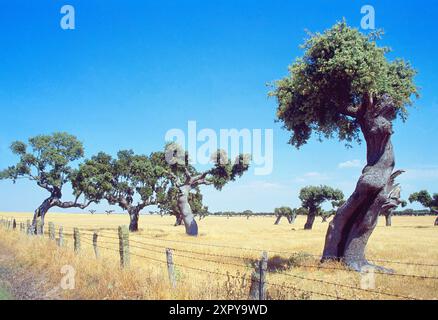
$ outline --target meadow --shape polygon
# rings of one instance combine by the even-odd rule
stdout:
[[[130,235],[131,267],[122,271],[119,260],[117,230],[118,226],[128,224],[128,216],[120,214],[65,214],[49,213],[46,219],[46,232],[48,221],[64,228],[65,245],[61,248],[48,239],[47,234],[42,237],[30,237],[23,233],[0,229],[1,246],[12,250],[16,264],[33,272],[45,275],[44,289],[49,293],[48,298],[79,299],[248,299],[251,273],[262,252],[267,251],[269,259],[267,281],[267,294],[269,299],[438,299],[438,228],[434,226],[435,217],[393,217],[393,227],[385,227],[383,217],[370,240],[366,256],[379,265],[394,269],[396,273],[392,275],[376,273],[373,279],[374,284],[364,288],[362,275],[346,269],[339,263],[320,264],[318,258],[323,248],[327,225],[318,218],[312,231],[303,230],[306,217],[299,217],[292,226],[284,218],[279,225],[274,225],[275,217],[269,217],[207,217],[199,222],[200,234],[196,239],[185,235],[184,227],[174,227],[174,216],[140,216],[140,232]],[[75,290],[63,290],[58,287],[63,275],[60,270],[65,265],[71,265],[75,271]],[[171,287],[168,277],[165,252],[166,248],[173,248],[177,283],[176,289]],[[81,235],[81,250],[79,254],[73,253],[73,227],[79,228]],[[2,217],[15,218],[19,224],[31,218],[32,214],[20,213],[0,213]],[[92,244],[92,233],[98,231],[99,259],[95,257]]]

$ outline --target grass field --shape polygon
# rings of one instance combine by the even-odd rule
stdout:
[[[262,251],[267,251],[270,258],[277,256],[269,265],[284,265],[289,262],[288,268],[281,272],[270,272],[267,277],[269,299],[405,299],[410,297],[421,299],[438,299],[438,278],[438,267],[394,263],[399,262],[410,262],[438,265],[438,227],[433,226],[435,217],[393,217],[393,227],[385,227],[382,218],[370,241],[367,254],[370,259],[379,260],[376,264],[395,269],[396,275],[375,274],[375,287],[368,290],[361,290],[361,275],[347,270],[337,263],[320,265],[317,260],[323,248],[327,225],[317,220],[313,231],[303,231],[304,217],[299,217],[294,225],[289,225],[285,218],[280,225],[274,226],[274,217],[244,218],[207,217],[199,222],[200,234],[198,238],[186,237],[183,227],[173,227],[174,217],[140,216],[140,233],[130,236],[131,266],[127,271],[119,268],[117,226],[128,224],[128,215],[50,214],[46,218],[58,227],[63,226],[67,242],[65,247],[61,249],[47,239],[47,235],[42,238],[29,237],[18,232],[0,231],[0,239],[2,244],[11,248],[16,252],[16,261],[31,270],[45,273],[48,279],[47,290],[55,292],[64,298],[81,299],[247,299],[249,290],[249,278],[253,269],[253,262],[260,258]],[[58,286],[63,276],[60,271],[63,265],[72,265],[76,271],[74,290],[60,290]],[[165,259],[165,248],[173,248],[177,282],[177,287],[173,290],[169,284]],[[81,230],[82,248],[80,255],[73,254],[72,227],[77,227]],[[100,259],[95,259],[91,239],[93,230],[99,230]],[[3,217],[15,217],[19,223],[30,218],[32,214],[12,213],[2,213]],[[411,277],[410,275],[430,277]]]

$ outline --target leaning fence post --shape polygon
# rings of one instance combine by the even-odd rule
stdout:
[[[98,242],[98,234],[96,230],[93,234],[93,246],[95,254],[96,259],[99,259],[99,255]]]
[[[63,227],[61,226],[59,229],[59,233],[58,246],[61,247],[64,245]]]
[[[49,236],[50,240],[55,240],[55,226],[53,222],[49,222],[48,229],[49,227]]]
[[[74,251],[77,255],[80,252],[81,248],[81,244],[80,233],[78,228],[74,228],[74,235],[73,233],[74,241]]]
[[[267,265],[268,257],[267,252],[263,252],[261,259],[257,264],[255,270],[252,274],[251,278],[250,297],[251,300],[266,300],[266,281]]]
[[[12,223],[13,230],[16,230],[17,226],[17,224],[15,218],[13,220],[13,225]]]
[[[166,256],[168,272],[170,283],[173,289],[174,288],[176,287],[176,282],[174,266],[173,259],[173,253],[172,249],[167,248],[166,251]]]
[[[125,268],[129,267],[130,263],[129,246],[129,232],[127,227],[125,226],[119,226],[118,230],[119,240],[120,260],[122,269],[123,268]]]

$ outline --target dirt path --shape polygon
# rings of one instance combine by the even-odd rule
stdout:
[[[15,258],[12,252],[0,244],[0,299],[32,300],[38,300],[57,299],[57,297],[49,296],[44,288],[45,279],[44,275],[36,274],[20,266],[15,262]]]

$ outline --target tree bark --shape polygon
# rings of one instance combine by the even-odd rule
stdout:
[[[181,214],[177,214],[176,217],[176,221],[174,226],[181,226],[183,223],[183,216]]]
[[[31,234],[36,234],[36,230],[38,219],[39,218],[41,218],[41,224],[43,232],[44,230],[44,222],[45,216],[49,210],[53,207],[53,203],[56,199],[55,198],[51,196],[43,201],[43,203],[35,210],[31,226]]]
[[[311,230],[313,229],[313,225],[316,217],[316,209],[311,208],[310,210],[309,208],[309,212],[308,214],[306,223],[304,227],[305,230]]]
[[[392,121],[395,117],[394,108],[388,105],[381,107],[373,105],[359,121],[367,146],[367,163],[353,193],[346,203],[340,208],[328,228],[322,261],[334,259],[343,261],[346,265],[359,272],[365,267],[372,267],[388,271],[370,264],[365,257],[365,251],[368,240],[376,226],[378,218],[380,212],[396,207],[399,200],[392,197],[394,191],[398,186],[393,184],[395,179],[402,171],[393,172],[395,164],[395,159],[392,144],[390,140],[392,133]]]
[[[138,226],[140,210],[139,210],[136,208],[129,208],[128,211],[130,218],[129,232],[138,232]]]
[[[198,227],[193,214],[189,201],[189,194],[191,187],[186,185],[179,188],[179,192],[180,192],[178,200],[178,206],[180,213],[182,216],[186,231],[186,234],[192,236],[198,236]]]
[[[389,212],[389,213],[385,215],[386,226],[388,227],[392,226],[392,212]]]

